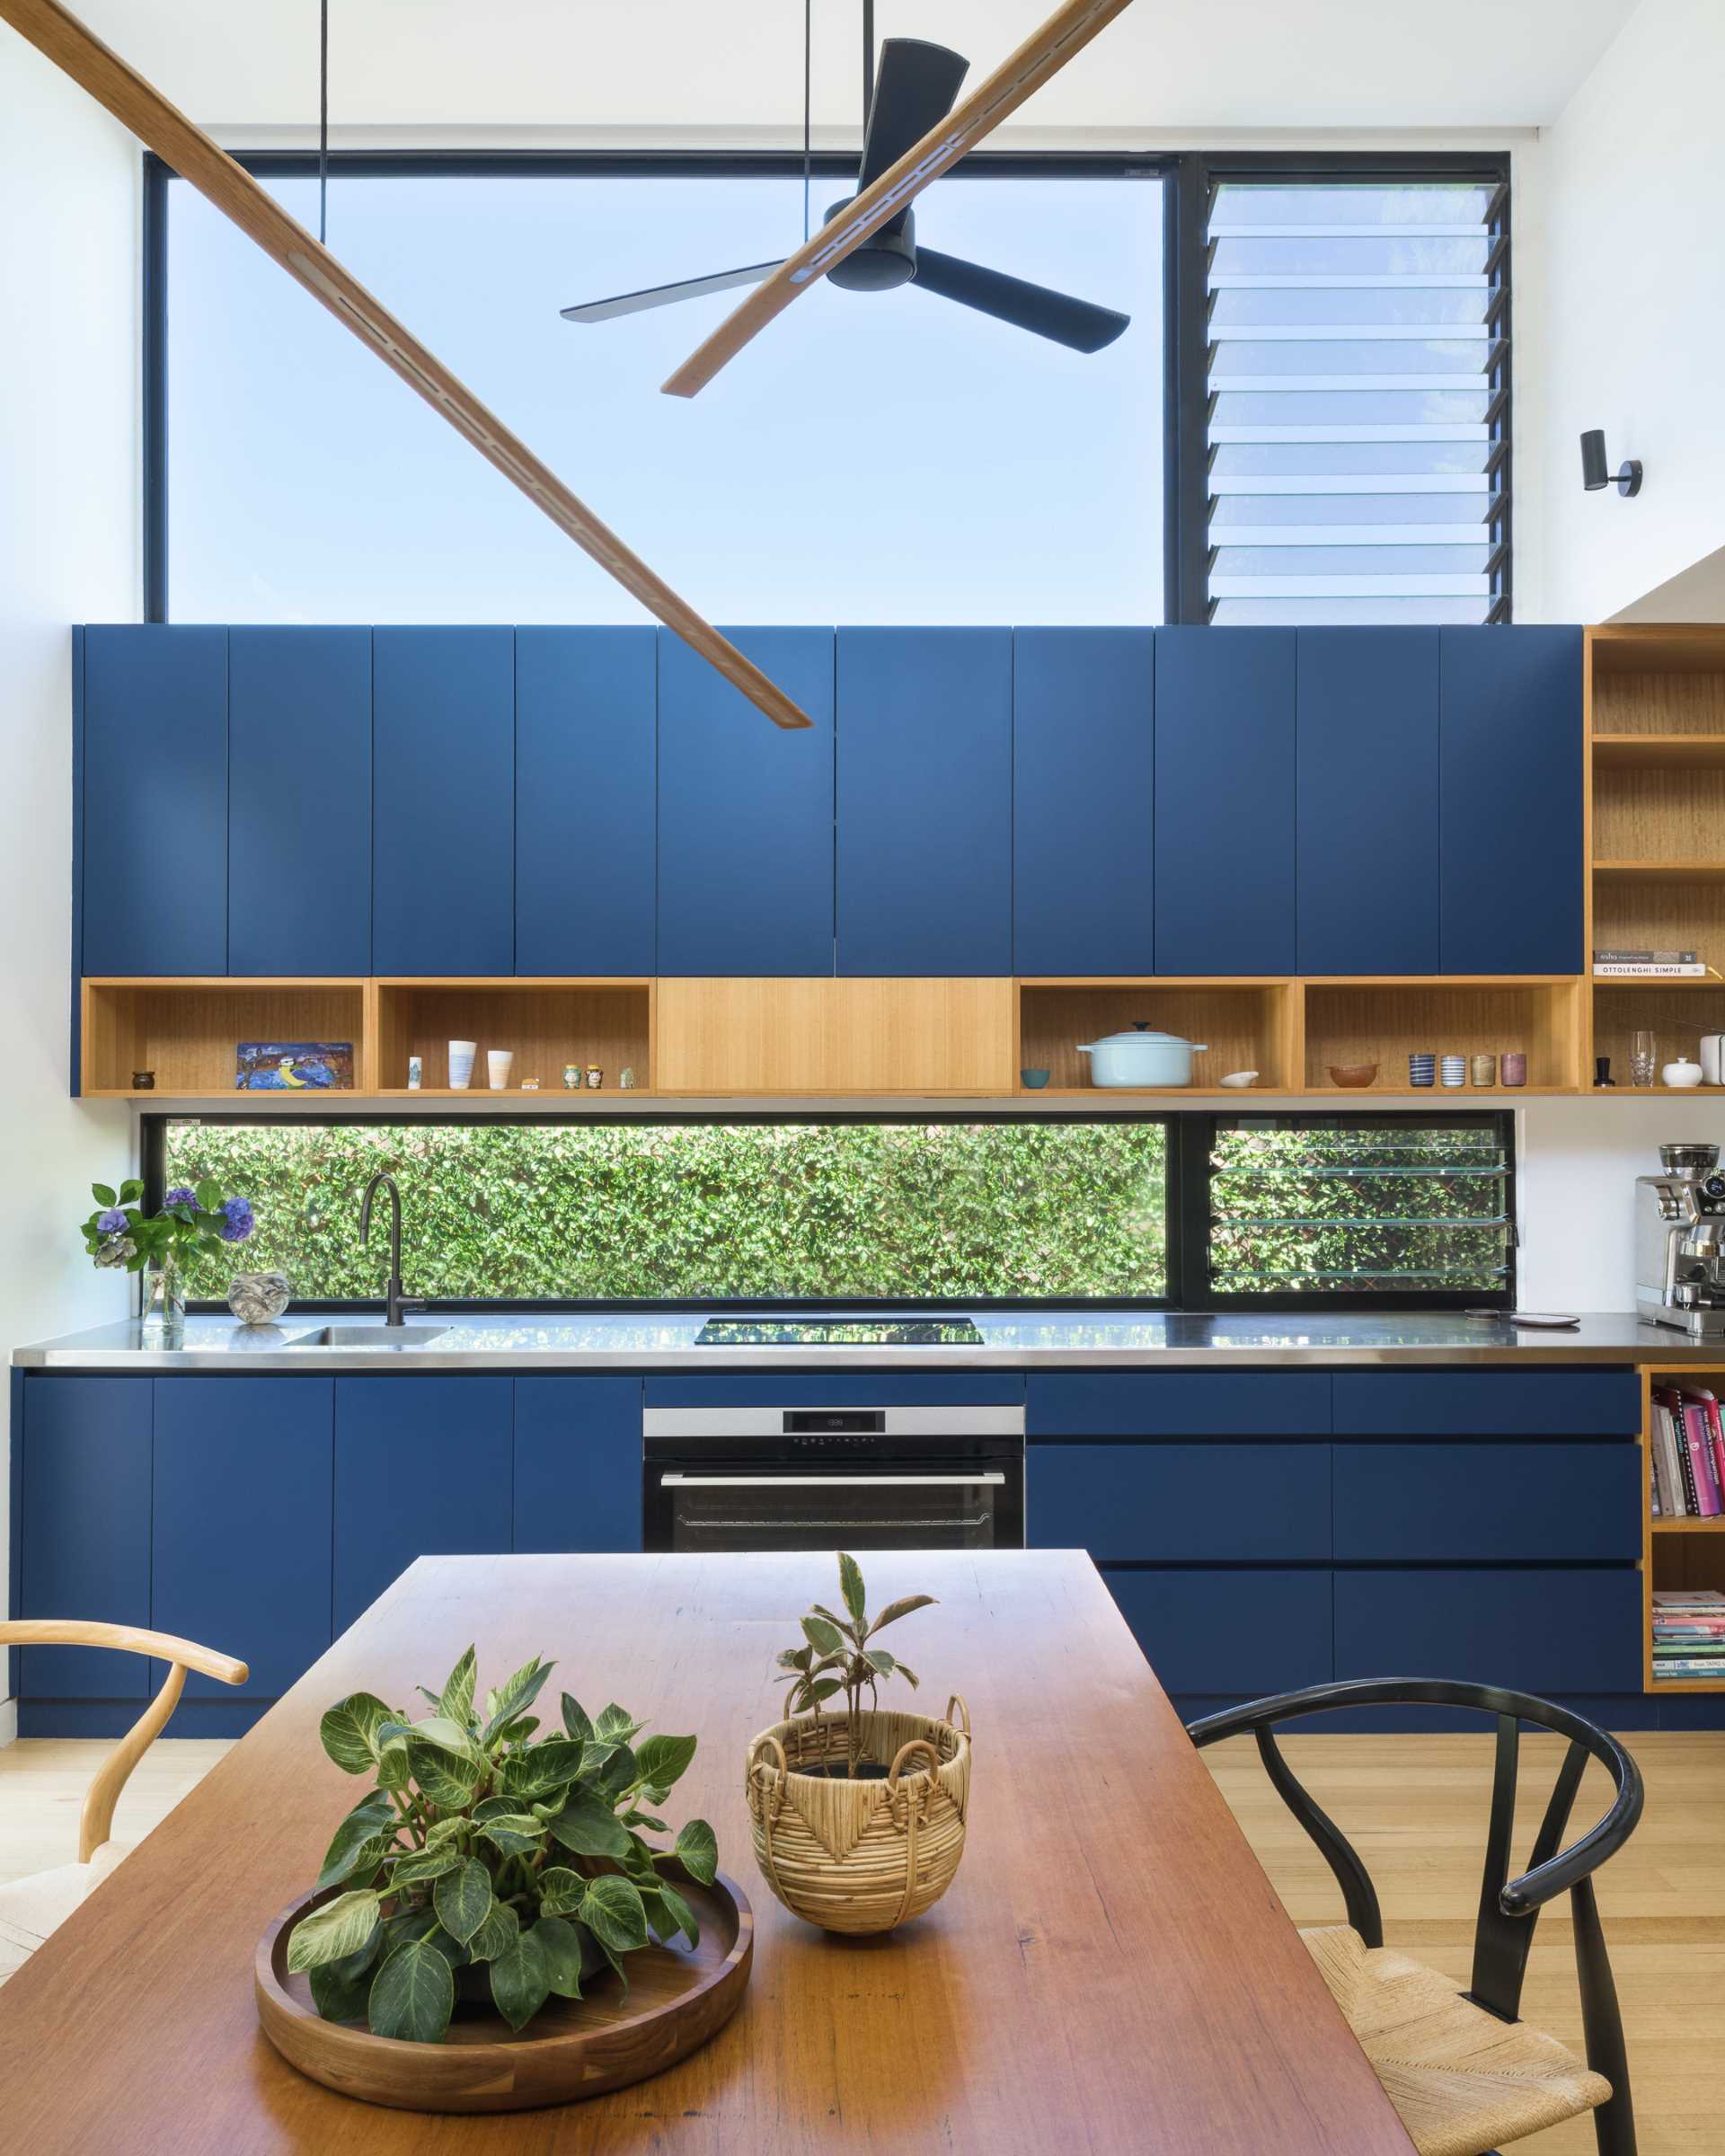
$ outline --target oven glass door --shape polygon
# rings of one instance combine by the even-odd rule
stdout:
[[[907,1549],[969,1550],[1022,1543],[1022,1522],[1012,1519],[1015,1493],[1004,1468],[920,1461],[903,1466],[854,1464],[783,1471],[724,1465],[652,1468],[661,1533],[657,1546],[697,1552]]]

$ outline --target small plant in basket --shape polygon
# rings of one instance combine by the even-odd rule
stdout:
[[[818,1721],[824,1701],[844,1693],[847,1719],[846,1775],[854,1778],[861,1751],[860,1719],[866,1688],[871,1707],[878,1703],[878,1683],[882,1677],[903,1676],[915,1690],[920,1682],[910,1666],[870,1642],[888,1625],[919,1608],[934,1604],[936,1598],[921,1593],[889,1603],[872,1621],[868,1617],[863,1577],[854,1557],[841,1552],[838,1557],[841,1598],[848,1613],[845,1618],[818,1603],[801,1620],[805,1645],[781,1652],[777,1663],[791,1685],[786,1710],[791,1717],[810,1712]]]
[[[655,1813],[694,1756],[695,1736],[636,1736],[641,1725],[615,1703],[592,1719],[570,1694],[562,1695],[562,1727],[534,1741],[540,1721],[529,1712],[553,1666],[535,1657],[474,1708],[475,1652],[470,1646],[431,1704],[433,1712],[414,1722],[366,1692],[343,1699],[322,1718],[323,1748],[347,1773],[374,1775],[375,1786],[338,1827],[315,1886],[342,1891],[297,1920],[288,1945],[288,1972],[307,1972],[319,2015],[334,2022],[365,2019],[374,2035],[439,2043],[459,1995],[492,2004],[517,2030],[553,1996],[579,1999],[582,1979],[610,1967],[627,1982],[624,1957],[650,1943],[698,1939],[695,1915],[661,1869],[673,1864],[703,1885],[714,1880],[718,1854],[712,1827],[697,1819],[683,1825],[671,1850],[652,1848],[637,1830],[670,1832]]]

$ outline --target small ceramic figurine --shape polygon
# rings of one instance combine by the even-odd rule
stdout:
[[[588,1089],[597,1090],[603,1086],[603,1071],[600,1065],[588,1065],[586,1071],[586,1084]]]
[[[134,1070],[131,1080],[132,1090],[136,1091],[153,1091],[155,1086],[155,1074],[154,1070]]]
[[[287,1274],[278,1271],[237,1274],[231,1281],[226,1294],[229,1308],[243,1326],[269,1325],[287,1310],[290,1298],[290,1286]]]
[[[582,1082],[581,1066],[574,1063],[565,1064],[562,1074],[562,1083],[565,1090],[579,1090]]]
[[[619,1087],[624,1090],[633,1090],[636,1082],[632,1066],[624,1066],[620,1073],[618,1082]]]
[[[409,1090],[420,1090],[422,1085],[422,1058],[417,1055],[409,1056],[408,1063],[407,1084]]]
[[[520,1089],[524,1091],[537,1091],[540,1087],[540,1082],[535,1076],[522,1080]]]

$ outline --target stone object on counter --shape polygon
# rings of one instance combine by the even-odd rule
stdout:
[[[243,1326],[269,1325],[287,1310],[292,1294],[288,1275],[279,1271],[236,1274],[228,1285],[227,1300],[229,1308]]]

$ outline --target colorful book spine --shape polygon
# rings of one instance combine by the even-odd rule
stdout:
[[[1687,1403],[1682,1409],[1682,1420],[1690,1469],[1690,1477],[1696,1497],[1696,1514],[1703,1517],[1718,1517],[1721,1511],[1721,1499],[1704,1409],[1698,1404]]]
[[[1678,1403],[1675,1393],[1663,1390],[1653,1396],[1653,1440],[1661,1467],[1662,1488],[1670,1499],[1668,1509],[1671,1516],[1685,1516],[1694,1512],[1682,1454],[1676,1442],[1675,1409]]]

